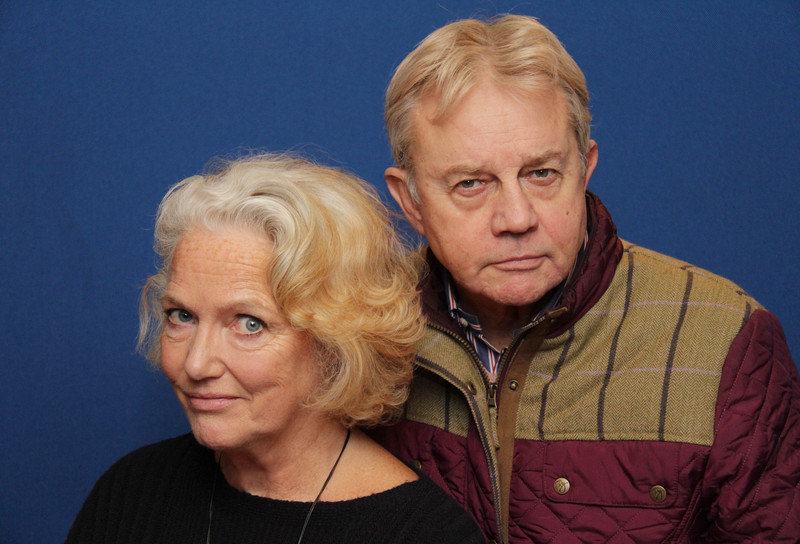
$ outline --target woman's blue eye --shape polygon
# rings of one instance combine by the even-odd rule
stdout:
[[[241,331],[247,334],[251,334],[255,333],[260,332],[263,327],[263,322],[257,318],[250,316],[241,316],[239,319],[239,326]]]
[[[183,324],[192,322],[193,318],[192,314],[185,310],[181,309],[175,309],[167,312],[168,319],[175,323]]]

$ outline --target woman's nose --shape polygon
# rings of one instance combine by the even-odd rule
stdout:
[[[184,363],[184,369],[187,375],[193,380],[200,381],[205,379],[219,377],[224,371],[225,367],[222,357],[222,333],[209,326],[198,326],[195,333],[191,339]]]

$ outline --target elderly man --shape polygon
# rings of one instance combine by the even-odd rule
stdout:
[[[488,22],[461,20],[433,32],[399,66],[387,91],[385,119],[396,165],[386,170],[387,185],[413,227],[428,240],[427,269],[420,287],[429,328],[419,347],[417,374],[402,422],[374,434],[396,455],[419,466],[473,514],[489,540],[500,542],[797,542],[800,533],[800,381],[778,319],[731,282],[691,265],[620,240],[606,207],[586,188],[599,157],[596,143],[591,140],[587,89],[582,72],[553,34],[532,18],[508,15]]]

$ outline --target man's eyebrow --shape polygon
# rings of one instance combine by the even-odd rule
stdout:
[[[475,166],[474,164],[462,163],[453,165],[442,171],[441,175],[443,178],[462,177],[475,177],[492,170],[484,166]],[[553,150],[528,157],[523,163],[524,168],[535,167],[553,161],[558,161],[563,162],[565,154],[561,151],[557,150]]]
[[[473,165],[463,164],[458,164],[450,167],[443,171],[441,175],[445,178],[471,176],[477,176],[485,172],[488,169],[481,167],[477,167]]]
[[[537,155],[531,157],[526,160],[526,164],[534,166],[539,165],[552,161],[564,161],[564,154],[562,151],[554,150]]]

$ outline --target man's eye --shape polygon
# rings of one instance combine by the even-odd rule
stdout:
[[[554,173],[554,170],[550,169],[539,169],[532,172],[532,176],[536,178],[543,179],[545,179]]]
[[[465,180],[458,183],[458,187],[465,189],[470,189],[474,188],[481,183],[480,182],[480,181],[476,179],[471,179],[469,180]]]
[[[240,316],[238,320],[238,328],[241,333],[248,334],[254,334],[259,332],[263,329],[264,325],[260,319],[250,316]]]
[[[173,323],[178,324],[185,324],[190,323],[194,320],[192,314],[185,310],[181,309],[173,309],[166,312],[168,320]]]

